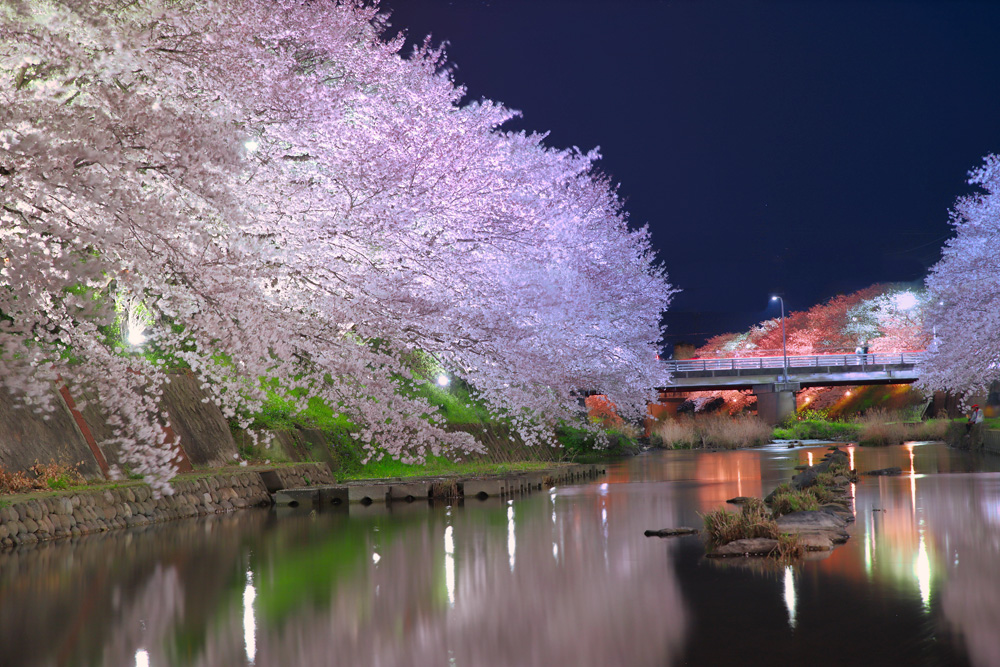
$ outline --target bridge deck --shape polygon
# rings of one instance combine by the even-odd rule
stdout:
[[[923,352],[817,355],[796,355],[787,357],[788,381],[798,383],[802,386],[822,386],[907,383],[917,381],[916,365],[925,357]],[[757,385],[784,381],[784,356],[771,357],[740,357],[716,359],[694,359],[662,362],[672,375],[670,384],[660,389],[686,390],[729,389],[750,388]]]

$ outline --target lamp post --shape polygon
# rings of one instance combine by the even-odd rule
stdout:
[[[785,321],[783,301],[782,297],[778,296],[772,296],[771,301],[778,300],[781,307],[782,344],[783,357],[784,382],[788,383],[788,371],[787,348],[786,344]]]

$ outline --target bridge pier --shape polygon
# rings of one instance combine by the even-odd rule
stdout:
[[[752,389],[757,399],[757,415],[766,422],[773,425],[779,424],[796,413],[796,401],[795,394],[802,388],[799,382],[777,382],[767,384],[753,385]]]

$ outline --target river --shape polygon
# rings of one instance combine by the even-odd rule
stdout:
[[[1000,456],[968,454],[933,443],[912,443],[881,449],[846,447],[859,471],[898,465],[905,471],[900,477],[865,477],[852,487],[857,518],[849,542],[830,553],[786,566],[765,560],[706,560],[702,537],[645,538],[644,529],[700,525],[699,515],[738,495],[762,495],[825,452],[826,446],[772,447],[728,452],[655,451],[610,466],[604,480],[549,490],[510,502],[470,500],[463,506],[404,504],[319,512],[254,510],[0,552],[0,664],[7,666],[260,666],[373,665],[444,666],[772,665],[803,662],[812,665],[999,665],[1000,652]]]

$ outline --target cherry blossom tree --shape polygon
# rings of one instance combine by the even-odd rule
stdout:
[[[476,396],[514,424],[529,442],[544,436],[550,423],[575,413],[577,389],[600,389],[626,414],[639,414],[663,379],[654,360],[661,333],[658,321],[673,291],[653,256],[647,229],[631,229],[612,184],[595,170],[599,154],[547,147],[544,135],[503,132],[501,125],[517,114],[489,100],[465,104],[441,51],[426,43],[404,59],[401,36],[384,39],[385,17],[360,2],[226,0],[197,2],[8,2],[0,12],[0,160],[2,285],[0,296],[0,373],[7,388],[44,413],[55,381],[96,390],[128,464],[158,484],[173,474],[158,401],[166,376],[163,364],[123,350],[108,332],[119,317],[113,303],[133,303],[132,326],[163,354],[186,363],[228,417],[244,421],[266,396],[257,378],[273,378],[297,396],[317,396],[356,424],[370,451],[419,461],[425,454],[475,449],[470,435],[445,431],[434,408],[405,388],[413,380],[405,358],[418,349],[476,388]]]
[[[980,188],[977,192],[959,198],[951,212],[951,221],[956,235],[944,244],[941,261],[932,268],[926,282],[929,294],[926,320],[933,339],[926,362],[921,369],[920,383],[924,388],[973,393],[987,390],[990,384],[1000,378],[1000,311],[997,306],[1000,295],[1000,156],[988,155],[981,166],[970,173],[969,183]]]

